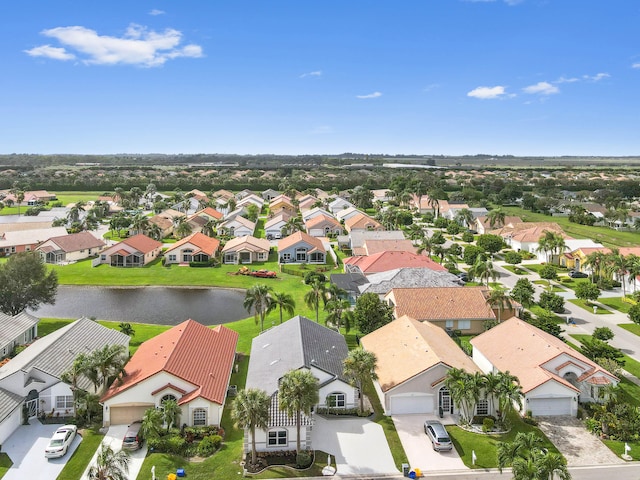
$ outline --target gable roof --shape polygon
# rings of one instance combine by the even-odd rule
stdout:
[[[522,222],[508,225],[490,232],[491,234],[495,234],[504,237],[509,237],[520,242],[537,242],[542,235],[547,231],[561,234],[565,239],[570,237],[565,234],[561,226],[554,222]]]
[[[198,248],[203,252],[211,256],[217,251],[220,245],[220,241],[218,239],[209,237],[200,232],[194,233],[178,241],[165,251],[165,254],[179,248],[185,244],[190,243]]]
[[[218,220],[222,219],[223,215],[222,212],[221,212],[217,210],[212,207],[206,207],[204,209],[194,213],[194,216],[199,216],[202,214],[212,217]]]
[[[255,229],[256,224],[242,216],[238,215],[225,221],[219,225],[219,228],[227,228],[231,224],[235,222],[249,229],[253,232]]]
[[[337,287],[349,292],[359,293],[359,287],[368,285],[369,281],[367,277],[360,273],[342,273],[338,274],[330,274],[330,283],[336,285]]]
[[[59,248],[61,250],[68,253],[77,251],[105,246],[105,243],[101,240],[97,238],[90,232],[85,231],[77,233],[54,237],[49,238],[48,240],[56,244]]]
[[[451,368],[459,368],[471,373],[480,371],[475,364],[449,336],[443,329],[427,322],[422,322],[405,315],[385,325],[362,338],[361,343],[364,349],[375,353],[378,359],[376,371],[379,384],[384,392],[441,363]]]
[[[375,229],[377,228],[381,228],[382,225],[377,221],[371,217],[363,213],[358,214],[345,220],[345,226],[347,230],[362,229],[369,229],[370,226]]]
[[[128,238],[119,242],[130,246],[134,248],[138,251],[146,254],[154,250],[162,247],[162,243],[151,238],[143,234],[139,234]]]
[[[17,315],[13,316],[7,315],[1,312],[0,313],[0,346],[6,345],[14,340],[19,336],[29,329],[38,324],[39,318],[33,316],[23,311]]]
[[[7,231],[4,233],[0,233],[0,247],[36,244],[45,241],[53,236],[62,236],[67,234],[67,231],[65,227],[50,227],[52,228],[35,229],[11,231]]]
[[[267,253],[270,249],[270,243],[268,240],[246,235],[247,236],[237,237],[228,241],[223,248],[221,252],[234,251],[242,249],[258,252],[266,251]]]
[[[120,382],[115,382],[102,397],[101,401],[107,400],[146,379],[160,372],[166,372],[193,384],[196,388],[182,397],[178,403],[183,404],[199,396],[217,404],[224,404],[229,380],[234,362],[238,333],[222,325],[210,328],[190,319],[142,343],[125,367],[125,374]]]
[[[395,300],[395,310],[398,317],[408,315],[421,321],[427,320],[463,319],[478,320],[495,319],[495,314],[486,300],[484,287],[458,287],[406,288],[394,288],[386,295],[388,296],[392,294]]]
[[[300,242],[304,242],[310,245],[313,248],[308,252],[318,251],[325,252],[325,248],[324,245],[320,239],[316,237],[313,237],[304,232],[298,231],[278,241],[278,251],[282,251],[287,249],[291,247]]]
[[[370,255],[386,251],[404,251],[416,254],[417,253],[417,249],[409,239],[394,240],[378,239],[370,239],[365,241],[363,246],[354,248],[354,255],[360,254],[361,255]]]
[[[352,248],[362,247],[367,240],[400,240],[406,238],[404,232],[400,230],[374,231],[364,230],[356,230],[349,233],[350,241]]]
[[[332,379],[337,378],[347,381],[343,375],[343,360],[348,356],[348,349],[344,337],[339,333],[301,316],[296,316],[277,326],[265,331],[253,339],[252,343],[249,369],[247,375],[246,388],[259,388],[265,390],[269,396],[278,390],[278,382],[281,377],[290,370],[304,367],[309,368],[315,367],[331,375]]]
[[[351,268],[356,267],[364,274],[376,273],[404,267],[422,267],[437,271],[446,271],[446,268],[434,261],[425,255],[419,255],[408,252],[400,251],[387,251],[367,256],[349,257],[344,259],[345,271],[350,271]]]
[[[456,287],[460,286],[460,280],[454,275],[447,271],[435,271],[428,268],[410,267],[406,267],[373,274],[367,277],[369,283],[360,287],[360,293],[374,293],[385,295],[391,290],[395,288],[402,288],[449,287]]]
[[[524,394],[550,380],[554,380],[572,389],[577,391],[576,387],[557,375],[542,367],[543,364],[559,355],[563,354],[580,362],[591,366],[592,374],[604,375],[614,379],[617,378],[579,352],[573,349],[561,340],[516,317],[512,317],[472,339],[470,343],[500,371],[509,371],[519,378]]]
[[[334,228],[336,227],[341,228],[340,224],[337,220],[332,217],[328,216],[324,214],[320,214],[311,218],[305,222],[305,226],[307,229],[311,229],[323,224],[327,224]]]
[[[286,223],[289,219],[293,217],[294,216],[290,214],[283,211],[283,212],[275,216],[267,221],[266,222],[264,226],[265,229],[268,229],[280,223]]]
[[[482,225],[487,230],[498,227],[503,226],[512,226],[517,223],[523,223],[521,218],[517,216],[505,216],[504,222],[494,224],[492,227],[490,224],[490,219],[487,215],[483,216],[477,217],[476,221]]]

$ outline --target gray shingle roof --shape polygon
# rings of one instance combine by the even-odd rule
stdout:
[[[457,287],[461,286],[458,278],[454,275],[445,271],[436,271],[426,268],[400,268],[392,270],[373,274],[367,277],[370,283],[360,287],[360,293],[376,293],[382,295],[386,295],[392,288],[415,288],[438,287]]]
[[[15,394],[4,389],[0,388],[0,423],[4,421],[6,417],[10,415],[15,409],[21,405],[23,401],[23,397],[19,395]]]
[[[340,288],[348,292],[360,293],[360,292],[358,287],[367,285],[369,281],[367,277],[361,273],[344,273],[340,274],[330,274],[330,282]]]
[[[0,312],[0,347],[7,345],[39,322],[39,319],[33,316],[23,312],[15,316],[10,316]]]

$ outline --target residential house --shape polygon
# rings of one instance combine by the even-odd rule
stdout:
[[[427,321],[449,332],[459,331],[463,335],[471,335],[483,332],[487,322],[493,323],[497,321],[497,315],[487,301],[485,287],[463,287],[459,286],[453,287],[403,288],[394,288],[385,295],[384,299],[394,310],[394,317],[398,318],[407,315],[420,321]],[[514,313],[515,306],[511,309],[504,309],[500,314],[500,318],[510,318]]]
[[[454,220],[456,216],[460,211],[465,209],[469,210],[469,204],[452,204],[448,203],[447,206],[448,208],[444,211],[441,210],[441,216],[442,216],[450,220]]]
[[[273,189],[269,188],[270,189],[264,190],[261,194],[261,195],[264,200],[269,202],[281,194],[277,191]]]
[[[315,207],[311,209],[301,212],[301,215],[303,222],[306,222],[313,218],[317,216],[323,215],[329,217],[334,217],[331,213],[324,209],[320,207]]]
[[[249,212],[249,211],[246,205],[238,207],[232,211],[228,211],[225,209],[226,214],[225,212],[224,219],[226,221],[230,221],[240,216],[240,217],[244,217],[248,216]]]
[[[332,215],[336,215],[340,211],[346,209],[350,207],[356,207],[352,203],[345,199],[340,197],[336,198],[336,199],[329,203],[328,208]]]
[[[330,283],[341,289],[345,292],[344,299],[348,300],[354,306],[361,292],[359,287],[365,287],[369,281],[366,276],[361,273],[342,273],[338,274],[330,274]]]
[[[28,230],[7,231],[0,234],[0,256],[8,256],[12,254],[29,251],[33,251],[40,243],[52,237],[59,237],[67,234],[66,227],[52,227],[40,229]]]
[[[201,263],[208,262],[216,258],[220,246],[220,242],[217,238],[212,238],[198,232],[190,235],[182,239],[169,247],[164,254],[165,260],[165,264],[179,264],[181,263],[188,264],[192,262]]]
[[[39,318],[32,316],[25,312],[12,316],[0,312],[0,359],[7,357],[11,354],[16,346],[31,343],[37,336],[37,326],[39,322]]]
[[[357,390],[349,384],[343,373],[343,360],[348,356],[348,349],[344,337],[339,333],[301,316],[297,316],[264,332],[253,339],[245,388],[255,388],[265,391],[271,400],[268,425],[266,430],[256,429],[256,450],[261,451],[290,451],[296,449],[296,419],[279,409],[278,392],[280,379],[289,371],[304,369],[310,371],[319,381],[319,407],[344,408],[354,408],[357,403]],[[301,448],[312,449],[311,434],[314,418],[303,414],[301,418]],[[245,430],[245,453],[250,447],[250,434]]]
[[[618,385],[619,379],[556,337],[547,333],[520,319],[510,318],[471,340],[473,348],[473,359],[483,372],[504,372],[508,371],[519,379],[524,395],[524,405],[523,412],[530,412],[535,416],[555,416],[564,415],[577,416],[579,402],[602,402],[606,397],[605,388]]]
[[[227,242],[222,249],[222,261],[226,264],[250,264],[256,262],[264,262],[268,260],[270,248],[270,244],[268,240],[264,239],[259,239],[252,236],[244,236],[235,238]]]
[[[281,213],[266,221],[265,226],[265,234],[268,239],[274,238],[278,239],[282,238],[282,233],[289,220],[292,218],[292,215],[285,213]]]
[[[367,256],[349,257],[343,260],[345,272],[360,272],[366,275],[382,272],[405,267],[418,267],[427,268],[437,271],[446,271],[446,268],[431,259],[425,255],[419,255],[408,252],[400,251],[387,251]]]
[[[266,201],[261,197],[252,193],[245,196],[237,202],[237,207],[247,206],[251,205],[255,205],[259,213]]]
[[[503,227],[513,228],[513,225],[523,223],[521,218],[517,216],[505,216],[504,222],[500,222],[493,225],[490,224],[490,220],[488,216],[486,215],[475,218],[475,223],[473,229],[477,231],[478,234],[484,234],[488,233],[492,230]]]
[[[322,264],[326,263],[326,250],[324,244],[319,238],[311,236],[303,232],[296,232],[278,241],[278,249],[279,263],[283,264],[288,263],[297,263]]]
[[[341,224],[331,216],[323,215],[319,215],[311,218],[305,222],[305,228],[308,234],[315,237],[325,237],[331,235],[337,235],[343,233],[343,228]]]
[[[382,300],[392,289],[401,288],[411,289],[424,288],[436,288],[459,287],[461,283],[458,277],[446,271],[436,271],[428,268],[406,267],[370,274],[367,278],[367,283],[360,285],[358,294],[373,293],[380,295]]]
[[[0,368],[0,444],[5,442],[14,431],[22,424],[23,408],[28,418],[34,420],[41,412],[55,416],[72,416],[75,411],[73,392],[71,386],[61,381],[62,374],[71,368],[78,354],[83,353],[87,354],[109,345],[121,345],[128,349],[129,337],[115,329],[107,328],[87,318],[81,318],[37,340]],[[92,393],[96,393],[90,380],[82,375],[77,382],[78,388]]]
[[[119,267],[139,267],[143,266],[157,258],[161,251],[162,247],[162,243],[152,239],[144,234],[139,234],[126,239],[102,251],[100,255],[100,264],[106,263],[112,266]]]
[[[341,222],[345,222],[349,219],[353,217],[364,213],[354,206],[336,212],[335,216],[337,220]]]
[[[538,251],[539,246],[538,240],[545,235],[545,232],[552,232],[560,235],[565,239],[571,239],[556,222],[524,222],[506,226],[492,231],[489,233],[498,235],[502,237],[507,245],[516,251],[525,251],[536,255],[539,261],[544,262],[548,261],[547,252],[542,251]]]
[[[55,194],[50,193],[45,190],[39,190],[35,191],[27,191],[23,192],[24,196],[20,205],[32,206],[44,204],[57,198]],[[8,190],[0,190],[0,200],[7,204],[8,200],[17,206],[17,196]]]
[[[390,190],[388,189],[375,189],[370,191],[373,195],[373,202],[380,202],[385,203],[389,201],[390,199],[390,195],[389,197]]]
[[[257,195],[249,189],[245,189],[235,194],[235,197],[238,202],[252,195]],[[261,197],[259,198],[263,200]]]
[[[300,199],[298,203],[298,207],[301,212],[307,211],[313,208],[315,204],[317,204],[319,200],[315,197],[311,195],[306,195]]]
[[[223,220],[223,213],[217,210],[212,207],[207,207],[198,211],[193,214],[192,218],[197,216],[203,218],[207,221],[213,221],[217,222]]]
[[[377,231],[359,230],[355,230],[350,232],[348,236],[338,236],[338,245],[342,248],[348,248],[354,250],[364,247],[364,243],[369,240],[404,240],[405,236],[404,232],[400,230]]]
[[[281,213],[286,213],[290,215],[295,215],[297,211],[290,198],[285,195],[280,195],[272,200],[269,205],[269,218],[273,217]]]
[[[114,382],[100,400],[103,407],[103,426],[126,425],[142,420],[146,410],[152,408],[162,408],[164,402],[174,400],[180,408],[178,425],[196,426],[220,425],[229,387],[229,383],[235,362],[238,333],[222,325],[210,328],[190,319],[142,343],[126,365],[120,381]]]
[[[256,224],[253,222],[241,216],[237,216],[230,220],[226,220],[218,225],[218,234],[227,235],[238,237],[253,235],[255,231]]]
[[[155,215],[147,219],[151,225],[157,225],[160,230],[161,239],[169,236],[173,234],[175,224],[172,218],[167,217],[160,215]]]
[[[101,240],[96,237],[90,232],[85,231],[78,233],[52,237],[41,244],[35,250],[40,252],[43,259],[46,263],[58,264],[77,261],[99,254],[106,244]]]
[[[361,340],[361,346],[366,350],[374,353],[377,358],[376,379],[374,386],[386,415],[409,414],[457,414],[458,410],[454,404],[449,391],[444,383],[448,373],[453,368],[462,369],[469,373],[480,373],[479,369],[446,332],[440,328],[428,322],[424,323],[405,315],[365,336]],[[487,400],[482,399],[477,404],[476,413],[487,415],[489,406]]]
[[[356,247],[352,249],[352,254],[355,256],[360,256],[364,255],[366,256],[387,251],[404,251],[416,254],[417,250],[412,241],[408,239],[382,240],[375,239],[364,240],[362,247]]]
[[[347,232],[351,232],[357,230],[374,231],[378,231],[383,230],[383,226],[377,221],[371,217],[365,214],[361,214],[354,216],[350,218],[345,221],[345,228]]]
[[[236,199],[235,198],[235,196],[231,191],[223,189],[221,189],[212,193],[211,197],[215,199],[220,199],[225,203],[226,203],[232,198]]]

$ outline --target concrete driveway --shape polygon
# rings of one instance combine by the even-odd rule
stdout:
[[[423,424],[427,420],[440,420],[433,415],[417,414],[410,415],[393,415],[392,419],[396,427],[397,432],[406,454],[412,469],[418,468],[425,472],[430,473],[440,471],[463,470],[467,470],[456,450],[438,452],[434,451],[431,443],[428,437],[424,432]]]
[[[322,450],[334,456],[338,475],[359,474],[385,474],[398,473],[390,450],[381,426],[367,419],[357,418],[349,418],[329,419],[319,416],[315,416],[315,422],[312,433],[312,444],[314,449]]]
[[[109,445],[116,452],[121,450],[122,445],[122,441],[129,425],[116,425],[110,427],[105,435],[101,444],[96,451],[91,460],[87,468],[83,474],[82,478],[87,478],[89,469],[96,464],[97,454],[103,444]],[[147,453],[147,446],[145,442],[142,448],[138,450],[130,452],[130,458],[128,478],[133,479],[137,478]]]
[[[43,425],[37,419],[32,419],[29,425],[20,426],[2,446],[2,450],[8,455],[13,462],[13,466],[6,473],[2,480],[49,480],[57,478],[66,463],[82,440],[78,434],[64,457],[52,459],[45,459],[44,451],[52,435],[62,425]]]

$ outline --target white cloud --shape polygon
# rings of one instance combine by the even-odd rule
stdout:
[[[555,83],[560,83],[558,84],[565,83],[573,83],[578,82],[581,80],[579,78],[573,77],[568,77],[570,78],[564,77],[560,77]]]
[[[322,71],[320,70],[316,71],[314,71],[306,73],[300,75],[299,78],[314,77],[318,77],[322,76]]]
[[[47,44],[24,51],[26,53],[31,56],[38,57],[45,57],[62,61],[76,59],[75,55],[69,53],[63,48],[57,47],[53,47]]]
[[[370,94],[361,95],[357,95],[356,98],[361,99],[368,99],[377,98],[382,96],[382,93],[377,91]]]
[[[530,94],[534,94],[547,95],[556,94],[560,92],[559,88],[547,82],[538,82],[537,84],[528,86],[522,89],[524,92]]]
[[[482,86],[474,89],[467,93],[467,96],[480,99],[494,99],[503,97],[506,93],[504,86],[498,86],[490,87]]]
[[[602,80],[602,79],[610,77],[611,76],[607,73],[598,73],[597,75],[591,76],[587,75],[583,75],[583,78],[588,81],[591,81],[596,82]]]
[[[192,44],[180,46],[182,39],[182,33],[174,29],[167,29],[162,32],[156,32],[139,25],[131,24],[123,36],[119,37],[100,35],[95,31],[81,26],[59,27],[42,31],[43,35],[56,39],[69,50],[75,51],[75,55],[86,64],[105,65],[135,65],[147,67],[161,66],[168,60],[183,57],[197,58],[203,56],[202,49],[199,45]],[[65,53],[66,49],[58,49]]]
[[[160,15],[164,15],[166,12],[162,10],[156,9],[152,9],[149,13],[149,15],[156,16]]]

